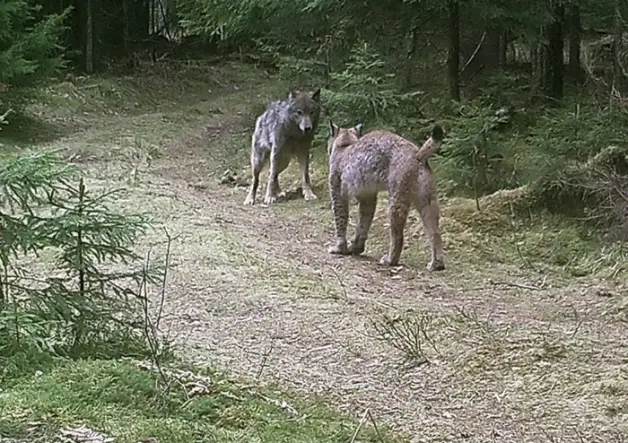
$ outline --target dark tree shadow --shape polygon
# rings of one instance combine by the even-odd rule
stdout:
[[[69,129],[62,125],[49,122],[27,115],[16,113],[8,116],[8,124],[2,126],[0,133],[0,140],[3,144],[12,145],[21,148],[36,144],[48,143],[53,141],[68,133]]]

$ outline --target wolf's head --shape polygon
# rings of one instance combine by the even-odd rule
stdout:
[[[334,150],[349,146],[357,142],[362,135],[363,124],[358,124],[351,128],[341,128],[335,124],[330,119],[329,126],[329,133],[327,145],[328,145],[328,156],[332,154]]]
[[[320,104],[320,88],[313,92],[297,91],[290,92],[288,99],[290,118],[298,127],[300,131],[306,134],[314,132],[317,127],[321,109]]]

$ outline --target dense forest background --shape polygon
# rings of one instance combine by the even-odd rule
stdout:
[[[0,74],[5,112],[21,87],[50,78],[65,69],[89,73],[109,70],[126,72],[145,62],[158,63],[173,59],[223,58],[236,57],[255,63],[299,86],[324,85],[325,113],[346,124],[362,119],[367,125],[392,128],[405,135],[419,137],[434,118],[445,123],[449,140],[439,162],[443,193],[478,197],[498,190],[530,185],[535,191],[535,202],[554,210],[568,211],[586,220],[624,228],[627,210],[625,141],[628,134],[628,40],[625,33],[628,2],[621,0],[533,0],[513,2],[493,0],[431,2],[427,0],[366,1],[361,2],[320,0],[298,2],[281,0],[58,0],[54,1],[6,0],[0,8]]]

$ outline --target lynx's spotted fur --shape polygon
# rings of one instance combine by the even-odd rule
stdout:
[[[380,264],[393,266],[398,264],[404,241],[404,229],[409,211],[412,206],[418,210],[431,245],[431,259],[428,266],[429,271],[443,270],[445,266],[442,242],[439,227],[439,208],[434,174],[428,162],[429,157],[440,149],[443,138],[443,129],[436,124],[430,137],[420,148],[406,139],[389,131],[373,131],[362,135],[362,124],[351,128],[340,128],[330,121],[330,135],[328,139],[328,153],[330,157],[329,186],[335,225],[336,243],[329,250],[330,254],[358,255],[364,252],[368,233],[375,213],[378,193],[387,190],[389,198],[390,245],[388,253],[381,258]],[[359,204],[359,218],[354,238],[347,246],[346,234],[349,212],[349,200],[355,197]]]

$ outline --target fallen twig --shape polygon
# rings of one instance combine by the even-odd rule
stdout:
[[[383,439],[380,433],[376,423],[369,409],[367,409],[367,412],[373,426],[376,432],[378,439],[383,443],[384,440]]]
[[[369,414],[369,409],[367,408],[356,429],[354,433],[350,442],[350,443],[354,443],[358,435],[361,428],[365,422],[368,414]]]

